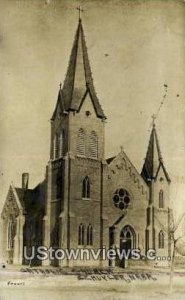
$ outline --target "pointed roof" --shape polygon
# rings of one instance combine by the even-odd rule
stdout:
[[[146,156],[142,170],[141,174],[142,176],[145,180],[147,182],[152,179],[155,179],[157,176],[160,168],[162,167],[163,170],[165,175],[168,182],[170,182],[170,179],[168,174],[165,168],[161,152],[158,138],[156,128],[154,123],[153,126],[150,136],[149,143]]]
[[[57,107],[59,102],[64,111],[78,111],[82,100],[85,94],[89,92],[91,98],[96,112],[97,117],[102,118],[106,118],[103,111],[101,107],[95,91],[91,70],[89,61],[85,39],[82,23],[80,18],[79,21],[71,53],[67,71],[63,86],[63,88],[59,90],[57,105]],[[51,119],[53,119],[56,112],[55,111]]]
[[[45,207],[45,181],[43,181],[43,182],[39,184],[33,189],[25,189],[17,187],[14,187],[13,183],[11,183],[2,211],[1,215],[2,217],[7,215],[7,212],[11,213],[13,210],[18,215],[19,213],[23,214],[27,214],[28,213],[35,217],[36,214],[40,214],[44,215]]]

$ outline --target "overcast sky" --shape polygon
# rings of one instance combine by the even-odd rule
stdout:
[[[95,86],[101,104],[107,117],[105,151],[107,157],[119,153],[121,144],[126,153],[136,167],[140,172],[146,153],[150,132],[151,115],[156,113],[165,93],[165,101],[159,113],[156,124],[164,162],[172,180],[171,195],[176,211],[185,210],[185,74],[185,2],[172,0],[124,1],[74,1],[38,0],[32,1],[0,0],[0,105],[1,109],[0,118],[0,176],[1,206],[4,201],[10,182],[14,182],[15,186],[21,186],[21,172],[30,172],[30,187],[33,187],[44,178],[46,164],[49,158],[50,128],[50,118],[55,106],[60,82],[64,80],[78,19],[77,5],[81,4],[84,10],[82,18]],[[164,84],[168,85],[166,94]]]

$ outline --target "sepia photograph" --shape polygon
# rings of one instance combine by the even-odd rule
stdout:
[[[185,0],[0,0],[0,105],[1,109],[0,118],[0,300],[55,299],[111,300],[132,299],[185,299]]]

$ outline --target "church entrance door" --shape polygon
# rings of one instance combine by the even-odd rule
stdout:
[[[120,267],[124,268],[127,266],[128,260],[129,259],[131,258],[131,250],[135,248],[135,232],[133,228],[131,226],[127,225],[121,230],[120,235],[120,253],[123,253],[123,256],[121,260],[120,258],[119,265]]]

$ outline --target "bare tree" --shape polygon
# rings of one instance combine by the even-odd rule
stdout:
[[[165,232],[169,234],[170,239],[170,243],[171,249],[173,246],[171,257],[170,276],[170,293],[174,292],[173,291],[173,285],[174,267],[175,257],[176,253],[178,253],[183,256],[185,256],[185,236],[181,236],[176,238],[175,235],[176,232],[185,216],[185,213],[183,213],[179,219],[175,225],[174,219],[169,226],[169,228],[166,228],[160,221],[157,217],[158,216],[154,215],[155,218],[160,225],[160,226]]]

